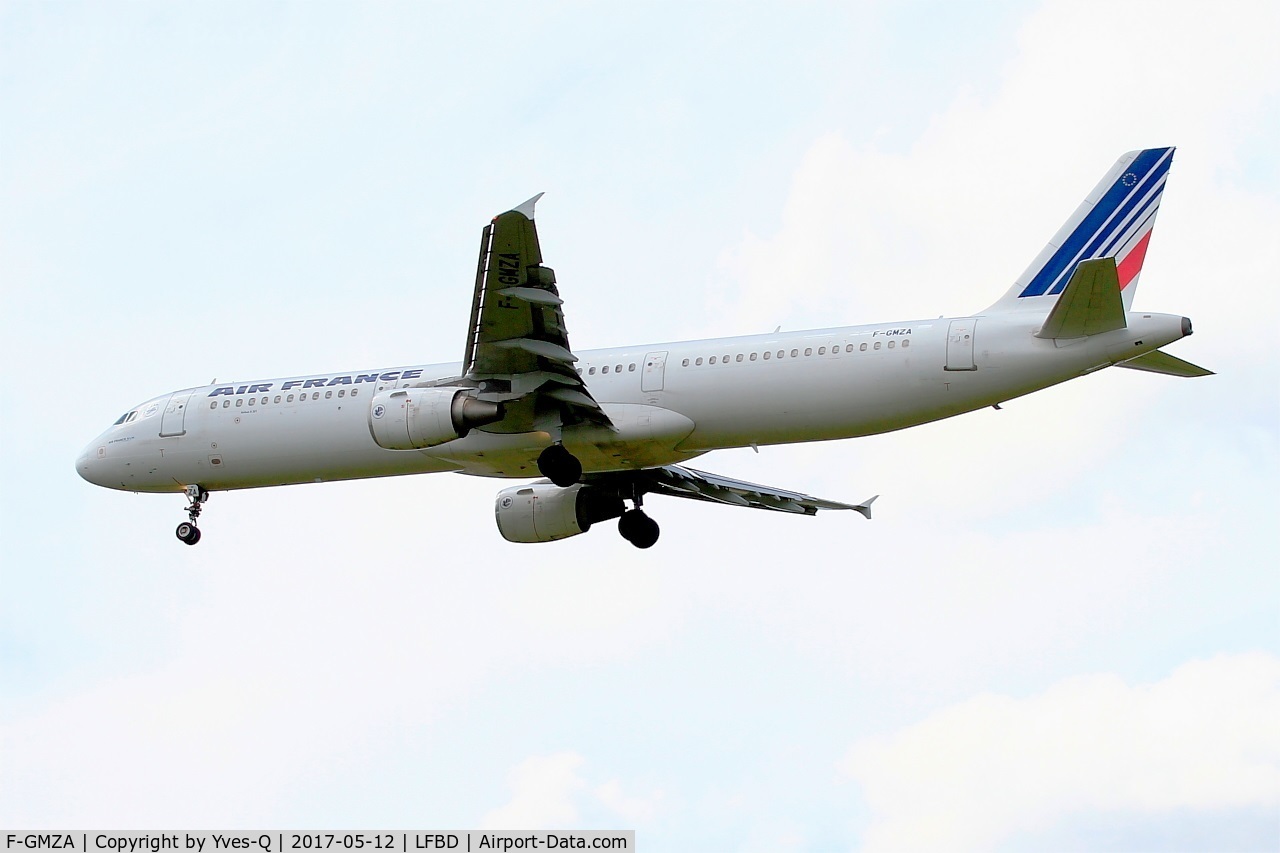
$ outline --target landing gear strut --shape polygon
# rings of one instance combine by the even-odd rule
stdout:
[[[543,450],[539,456],[537,464],[540,472],[557,486],[568,487],[578,482],[582,473],[582,466],[579,460],[561,444],[554,444]]]
[[[642,549],[651,548],[658,540],[660,533],[659,525],[642,510],[642,494],[637,487],[633,497],[635,508],[624,513],[619,518],[618,529],[621,536],[636,547]]]
[[[200,541],[201,533],[197,525],[199,516],[202,511],[202,504],[209,499],[209,491],[198,485],[187,485],[185,489],[185,493],[190,503],[187,509],[189,521],[178,525],[175,532],[178,539],[188,545],[193,545]]]

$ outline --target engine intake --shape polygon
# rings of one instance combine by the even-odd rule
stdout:
[[[389,390],[375,395],[371,401],[369,412],[369,428],[375,442],[384,449],[399,450],[423,449],[464,437],[471,429],[500,421],[505,413],[502,404],[476,399],[468,388],[445,387]]]
[[[579,483],[564,489],[548,483],[537,483],[505,489],[497,494],[495,505],[495,517],[500,533],[507,541],[525,543],[553,541],[570,537],[587,531],[593,523],[621,516],[625,508],[622,499],[612,492]]]

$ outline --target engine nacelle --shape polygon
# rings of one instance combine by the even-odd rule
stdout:
[[[582,484],[561,488],[549,483],[536,483],[506,489],[498,493],[495,505],[495,517],[502,536],[508,541],[525,543],[554,541],[586,532],[593,523],[621,516],[625,508],[622,499],[612,492]]]
[[[398,389],[385,391],[374,396],[369,408],[369,428],[376,443],[385,449],[408,450],[428,448],[463,437],[473,428],[500,421],[504,415],[503,404],[476,399],[470,390],[453,387]]]

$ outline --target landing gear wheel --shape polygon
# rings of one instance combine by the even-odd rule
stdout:
[[[209,492],[197,483],[185,486],[184,492],[189,502],[187,510],[189,521],[178,525],[175,532],[178,539],[188,545],[193,545],[200,541],[201,533],[197,526],[198,519],[202,511],[203,503],[209,499]]]
[[[634,509],[623,514],[619,519],[618,529],[621,536],[636,547],[642,549],[651,548],[658,540],[660,533],[659,525],[640,509]]]
[[[538,459],[538,465],[539,471],[556,485],[562,487],[568,487],[578,482],[582,473],[582,467],[580,461],[562,445],[556,444],[550,446],[543,450]]]

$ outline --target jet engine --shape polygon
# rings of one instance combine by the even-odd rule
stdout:
[[[376,443],[385,449],[408,450],[427,448],[463,437],[473,428],[500,421],[504,415],[503,404],[476,399],[469,389],[450,387],[389,390],[375,395],[371,401],[369,412],[369,428]]]
[[[497,494],[495,506],[496,522],[502,536],[508,541],[525,543],[554,541],[586,532],[593,523],[622,516],[624,509],[623,500],[613,492],[582,484],[561,488],[549,483],[536,483],[505,489]]]

